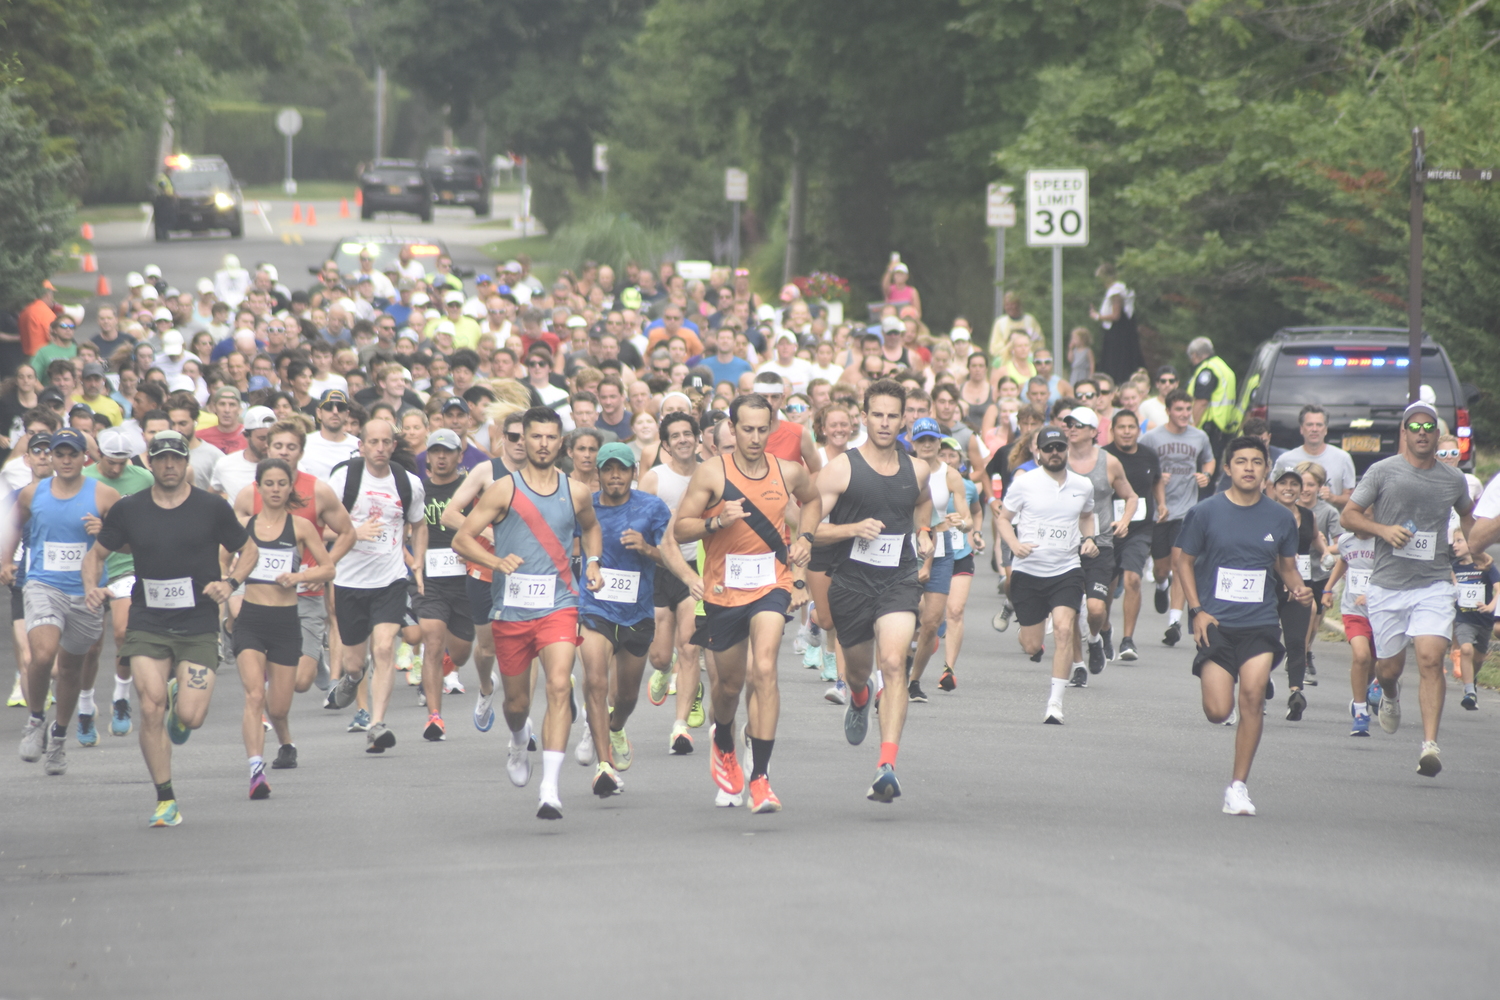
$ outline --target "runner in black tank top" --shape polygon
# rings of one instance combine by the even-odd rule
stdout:
[[[905,657],[916,630],[922,586],[918,581],[918,566],[931,550],[931,498],[927,483],[932,470],[925,461],[909,458],[895,443],[903,418],[905,391],[897,382],[881,379],[866,390],[864,409],[868,442],[835,458],[819,474],[817,485],[830,522],[818,526],[814,545],[831,547],[834,556],[828,604],[845,658],[845,673],[851,696],[844,715],[845,736],[855,746],[865,738],[871,700],[880,692],[883,701],[880,716],[881,748],[876,777],[866,797],[887,804],[902,793],[893,769],[907,707]],[[878,655],[883,692],[870,677]]]

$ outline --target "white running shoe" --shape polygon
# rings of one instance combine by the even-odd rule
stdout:
[[[1256,809],[1249,796],[1247,786],[1242,781],[1234,781],[1225,790],[1222,811],[1226,814],[1252,816],[1256,815]]]
[[[1062,725],[1064,720],[1062,705],[1060,700],[1054,699],[1049,699],[1044,717],[1044,724]]]
[[[450,674],[444,675],[443,689],[445,694],[465,693],[465,689],[460,680],[458,674],[455,672]]]
[[[595,749],[592,740],[591,730],[586,722],[582,730],[582,736],[575,749],[575,761],[582,766],[593,766],[596,760]]]
[[[743,792],[734,796],[719,788],[716,793],[715,806],[722,808],[729,808],[738,807],[743,805]]]
[[[1440,752],[1438,745],[1433,741],[1424,741],[1419,758],[1418,773],[1428,777],[1434,777],[1443,769],[1439,756]]]
[[[835,684],[829,687],[824,696],[827,701],[837,705],[846,705],[849,697],[847,686],[844,681],[837,681]]]
[[[1399,683],[1395,695],[1384,694],[1382,698],[1378,712],[1378,719],[1381,729],[1388,734],[1393,734],[1397,732],[1401,719],[1401,710],[1399,700]]]
[[[527,748],[530,737],[530,725],[528,721],[527,729],[521,734],[521,741],[518,746],[515,742],[516,734],[512,734],[508,749],[506,767],[507,773],[513,785],[524,788],[528,783],[533,769]]]
[[[488,732],[492,728],[496,716],[492,703],[495,691],[489,695],[479,694],[473,711],[474,725],[479,732]]]

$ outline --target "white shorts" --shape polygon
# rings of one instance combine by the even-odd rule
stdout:
[[[1366,593],[1366,607],[1374,640],[1376,657],[1384,659],[1402,654],[1412,637],[1429,635],[1451,640],[1456,612],[1457,587],[1450,581],[1439,581],[1414,590],[1392,590],[1370,583]]]
[[[137,576],[133,574],[128,574],[110,582],[107,586],[111,599],[130,600]]]

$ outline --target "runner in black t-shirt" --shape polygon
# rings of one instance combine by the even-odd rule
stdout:
[[[428,532],[424,543],[415,552],[417,591],[411,603],[423,635],[422,678],[429,716],[423,735],[428,741],[444,741],[446,733],[441,713],[444,687],[444,656],[449,656],[456,670],[467,662],[476,633],[466,581],[466,562],[451,549],[453,530],[442,523],[443,514],[463,481],[459,466],[464,454],[463,443],[456,431],[442,427],[430,434],[426,441],[423,484]]]
[[[1157,512],[1165,508],[1165,492],[1159,460],[1154,449],[1139,447],[1140,428],[1139,419],[1133,411],[1121,408],[1112,417],[1112,443],[1105,446],[1105,450],[1119,459],[1132,488],[1143,501],[1136,507],[1127,536],[1115,541],[1116,576],[1124,579],[1123,634],[1119,647],[1119,659],[1128,662],[1137,660],[1139,655],[1132,636],[1140,613],[1142,575],[1149,559]]]
[[[218,665],[219,607],[235,587],[220,576],[219,549],[240,553],[229,575],[242,580],[250,571],[245,551],[247,535],[226,500],[192,485],[187,441],[174,431],[159,431],[147,449],[155,486],[122,499],[109,510],[94,546],[86,554],[82,574],[88,602],[94,610],[103,606],[110,594],[99,582],[108,554],[129,547],[134,557],[137,580],[133,589],[128,628],[117,655],[130,658],[141,706],[140,744],[159,797],[151,826],[174,826],[182,822],[171,784],[171,742],[181,744],[205,721]]]

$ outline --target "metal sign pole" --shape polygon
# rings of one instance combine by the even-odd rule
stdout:
[[[741,247],[741,203],[733,202],[731,263],[733,267],[738,267],[740,261]]]
[[[1424,135],[1422,128],[1412,128],[1412,173],[1410,185],[1410,227],[1408,312],[1409,334],[1409,358],[1408,379],[1409,403],[1418,401],[1420,397],[1421,376],[1422,314],[1422,253],[1423,231],[1423,174],[1425,167]]]
[[[1003,291],[1004,273],[1005,235],[1006,229],[1002,227],[995,227],[996,260],[995,269],[994,319],[998,320],[1003,313]],[[992,350],[997,349],[995,344],[990,346]]]
[[[1054,245],[1052,249],[1052,312],[1054,371],[1061,371],[1063,366],[1063,321],[1062,246]]]

